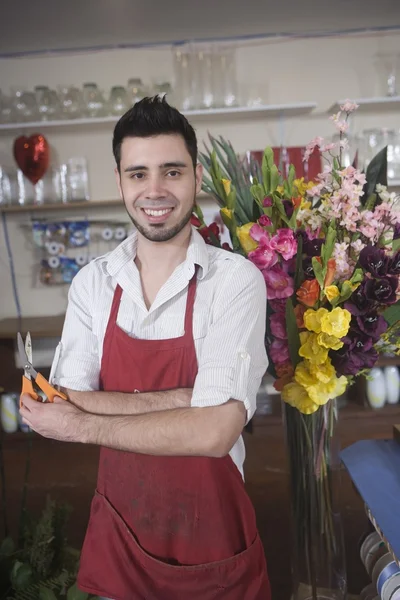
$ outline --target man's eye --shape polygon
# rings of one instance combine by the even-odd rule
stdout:
[[[129,177],[132,179],[142,179],[144,176],[144,174],[142,173],[134,173]]]
[[[168,176],[175,177],[180,175],[179,171],[173,170],[168,172]]]

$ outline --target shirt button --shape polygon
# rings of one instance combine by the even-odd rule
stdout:
[[[246,359],[249,356],[247,352],[242,352],[241,351],[240,356],[242,359]]]

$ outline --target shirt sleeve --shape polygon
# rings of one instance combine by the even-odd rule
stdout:
[[[204,341],[201,353],[198,359],[198,372],[194,386],[191,405],[198,407],[221,405],[231,399],[243,402],[247,411],[247,422],[251,419],[256,409],[256,396],[268,365],[268,360],[264,344],[266,317],[266,285],[261,272],[248,260],[238,261],[228,275],[222,285],[214,304],[212,321]]]
[[[95,391],[99,390],[100,363],[98,345],[98,340],[92,329],[92,298],[89,292],[90,280],[87,270],[83,268],[73,279],[68,295],[68,305],[61,340],[57,348],[51,369],[50,380],[55,385],[80,391]]]

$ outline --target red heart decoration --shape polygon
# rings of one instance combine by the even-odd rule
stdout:
[[[14,141],[13,151],[15,160],[18,166],[26,177],[35,185],[43,176],[47,170],[49,165],[49,145],[45,137],[41,134],[35,134],[29,137],[21,136]]]

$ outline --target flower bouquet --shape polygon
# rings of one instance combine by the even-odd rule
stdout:
[[[332,120],[340,134],[338,143],[327,143],[319,137],[307,145],[304,160],[317,148],[325,161],[323,170],[314,182],[298,179],[292,165],[284,178],[275,162],[272,149],[266,147],[260,168],[241,161],[226,140],[211,138],[212,148],[199,157],[206,170],[204,189],[215,196],[220,207],[220,216],[230,235],[231,245],[223,246],[248,258],[260,269],[265,279],[268,302],[265,340],[270,363],[268,369],[283,400],[289,463],[294,534],[294,599],[345,599],[346,587],[342,534],[336,506],[336,477],[339,467],[339,452],[336,444],[335,427],[337,419],[336,401],[360,374],[365,374],[377,362],[380,352],[400,352],[400,314],[399,291],[400,259],[400,199],[387,190],[386,169],[386,148],[372,160],[365,175],[354,166],[342,166],[342,154],[348,143],[346,136],[349,115],[358,107],[347,100]],[[220,245],[218,224],[205,224],[200,208],[196,206],[194,222],[208,243]]]

